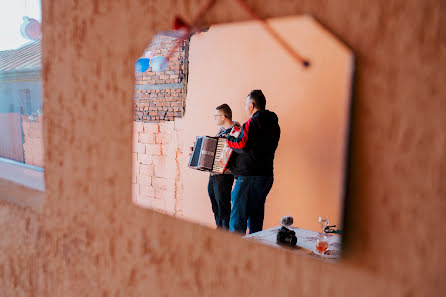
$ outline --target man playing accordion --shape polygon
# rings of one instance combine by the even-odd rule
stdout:
[[[208,185],[208,193],[211,201],[212,209],[217,227],[225,229],[229,229],[229,225],[231,210],[231,194],[234,178],[230,170],[227,169],[221,174],[211,172]],[[226,104],[222,104],[216,108],[214,116],[216,123],[220,128],[216,136],[219,137],[227,137],[230,133],[233,127],[240,127],[239,123],[232,120],[232,109]],[[234,155],[229,162],[233,162]],[[231,166],[230,163],[227,168]]]

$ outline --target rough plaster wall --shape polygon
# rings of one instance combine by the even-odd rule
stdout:
[[[44,137],[48,197],[44,213],[39,217],[12,205],[0,204],[2,215],[0,254],[1,296],[329,296],[434,296],[445,290],[443,256],[445,240],[440,236],[445,210],[445,137],[442,132],[446,125],[444,116],[446,89],[444,85],[446,54],[445,44],[440,41],[440,18],[439,1],[314,1],[249,1],[261,15],[267,17],[304,13],[311,13],[351,45],[358,55],[358,69],[353,123],[352,160],[347,224],[348,254],[342,262],[333,266],[239,239],[231,234],[206,229],[134,206],[131,202],[133,64],[154,32],[171,27],[174,15],[179,14],[189,19],[198,9],[194,4],[205,1],[43,1],[43,74],[45,102]],[[220,1],[206,19],[206,23],[247,19],[246,15],[235,8],[235,1]],[[24,227],[29,217],[32,231]]]
[[[8,203],[0,201],[0,289],[0,296],[32,296],[31,292],[37,293],[37,286],[38,276],[35,269],[38,264],[36,246],[38,242],[40,227],[40,216],[30,211]]]

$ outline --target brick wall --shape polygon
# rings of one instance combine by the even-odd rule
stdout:
[[[22,125],[24,136],[24,142],[23,146],[25,159],[25,163],[33,166],[43,167],[43,147],[42,128],[41,121],[42,117],[41,115],[37,116],[34,120],[30,120],[28,115],[24,115],[22,118]]]
[[[157,72],[152,71],[152,66],[144,73],[136,72],[134,115],[132,196],[135,203],[143,207],[151,208],[166,213],[178,216],[182,216],[182,196],[179,192],[180,186],[178,162],[178,138],[176,134],[174,118],[184,116],[187,80],[187,61],[189,40],[185,40],[176,50],[171,58],[165,71]],[[150,51],[156,56],[167,56],[169,52],[175,45],[177,39],[164,35],[157,35],[152,40],[150,44],[145,50],[143,55]]]
[[[182,197],[178,190],[179,179],[178,146],[178,139],[174,121],[167,121],[158,123],[150,123],[134,122],[133,143],[133,160],[132,193],[133,201],[140,206],[155,209],[162,212],[177,216],[182,216],[182,210],[181,203]]]
[[[168,66],[164,71],[158,72],[153,72],[151,66],[147,71],[143,73],[136,72],[135,100],[134,109],[135,110],[134,117],[134,121],[154,121],[158,122],[164,120],[170,121],[177,117],[181,117],[184,112],[185,104],[187,73],[187,62],[188,40],[185,40],[176,50],[168,62]],[[151,44],[144,50],[144,55],[150,50],[154,56],[162,56],[166,57],[175,44],[177,39],[164,35],[158,35],[153,38]]]

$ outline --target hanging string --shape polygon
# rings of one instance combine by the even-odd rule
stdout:
[[[243,0],[236,0],[239,5],[254,19],[260,22],[265,30],[271,35],[271,37],[275,39],[279,44],[281,46],[299,63],[303,64],[303,66],[307,67],[310,65],[309,61],[305,59],[300,55],[279,35],[277,31],[274,30],[266,20],[257,15],[253,9]]]
[[[174,29],[178,30],[182,29],[186,31],[177,41],[173,47],[172,47],[163,63],[168,63],[169,59],[173,56],[173,54],[176,50],[184,41],[184,40],[188,38],[193,34],[200,31],[197,27],[199,22],[203,17],[207,11],[209,11],[214,4],[215,4],[216,0],[208,0],[208,2],[203,6],[199,12],[193,19],[191,24],[189,25],[181,18],[178,15],[175,19],[174,24]]]
[[[311,62],[304,58],[283,39],[278,32],[273,29],[267,21],[263,19],[258,15],[255,12],[244,0],[235,0],[250,16],[252,18],[260,22],[262,26],[279,45],[300,64],[301,64],[305,67],[309,67]],[[171,49],[168,54],[163,64],[168,62],[177,48],[181,45],[184,40],[188,38],[193,34],[201,31],[197,26],[199,22],[205,14],[205,13],[211,9],[214,4],[215,4],[216,0],[209,0],[201,9],[195,17],[190,25],[186,23],[183,19],[177,16],[174,22],[174,29],[179,30],[185,30],[184,34],[179,38],[175,44]]]

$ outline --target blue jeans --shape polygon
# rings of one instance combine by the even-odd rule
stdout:
[[[251,234],[262,230],[264,217],[264,209],[266,198],[272,187],[273,183],[273,177],[263,176],[239,176],[237,179],[231,194],[232,207],[230,219],[230,232],[239,232],[246,235],[247,226],[249,229],[249,234]]]

